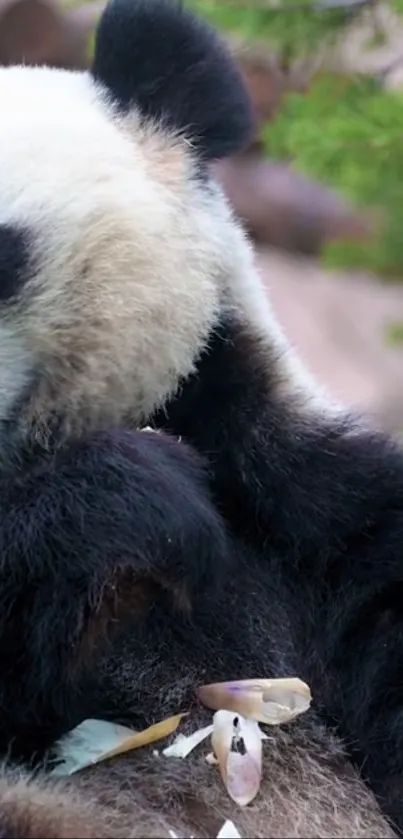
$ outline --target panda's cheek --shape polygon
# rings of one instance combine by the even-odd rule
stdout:
[[[11,224],[0,224],[0,304],[5,303],[13,298],[18,297],[29,276],[30,235],[27,230]]]

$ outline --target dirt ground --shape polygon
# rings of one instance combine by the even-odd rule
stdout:
[[[392,346],[387,339],[386,332],[390,321],[403,321],[403,286],[381,284],[377,279],[363,274],[325,273],[315,260],[305,260],[267,250],[257,253],[257,262],[279,320],[288,336],[310,369],[335,397],[347,405],[369,412],[388,429],[403,432],[403,346]]]

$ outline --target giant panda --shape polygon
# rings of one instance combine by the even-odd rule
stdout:
[[[216,836],[224,819],[233,818],[242,837],[390,837],[403,834],[402,776],[403,758],[402,688],[403,454],[394,442],[330,402],[302,368],[278,326],[256,271],[249,245],[211,174],[211,163],[243,147],[251,127],[249,102],[237,72],[218,37],[176,0],[110,0],[98,27],[92,71],[78,74],[49,68],[0,68],[0,746],[4,762],[0,778],[0,837],[105,837]],[[212,715],[197,702],[196,686],[218,680],[297,675],[310,683],[314,699],[311,709],[297,720],[269,731],[261,793],[249,807],[235,809],[201,747],[184,761],[157,759],[151,746],[64,779],[55,780],[45,769],[55,741],[87,717],[107,718],[140,728],[179,710],[192,710],[181,731],[208,724]]]

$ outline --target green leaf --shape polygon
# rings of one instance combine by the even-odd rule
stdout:
[[[403,321],[399,321],[395,322],[392,322],[387,325],[386,331],[386,335],[388,343],[394,346],[399,346],[403,345]]]

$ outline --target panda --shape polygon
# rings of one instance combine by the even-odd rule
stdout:
[[[391,837],[403,834],[403,726],[401,689],[403,681],[403,454],[395,442],[331,402],[306,373],[277,324],[256,271],[250,247],[211,174],[211,164],[243,147],[251,131],[251,106],[237,70],[217,35],[177,0],[110,0],[98,24],[92,72],[76,73],[45,67],[0,68],[0,747],[3,758],[0,780],[0,837],[117,837],[216,836],[225,818],[233,819],[242,837]],[[192,711],[181,731],[208,724],[212,715],[197,702],[196,686],[219,680],[297,675],[310,684],[314,699],[311,709],[292,723],[269,730],[261,792],[250,806],[235,810],[201,746],[184,761],[157,759],[150,746],[57,781],[45,769],[54,743],[84,719],[98,717],[141,728],[180,710]]]

